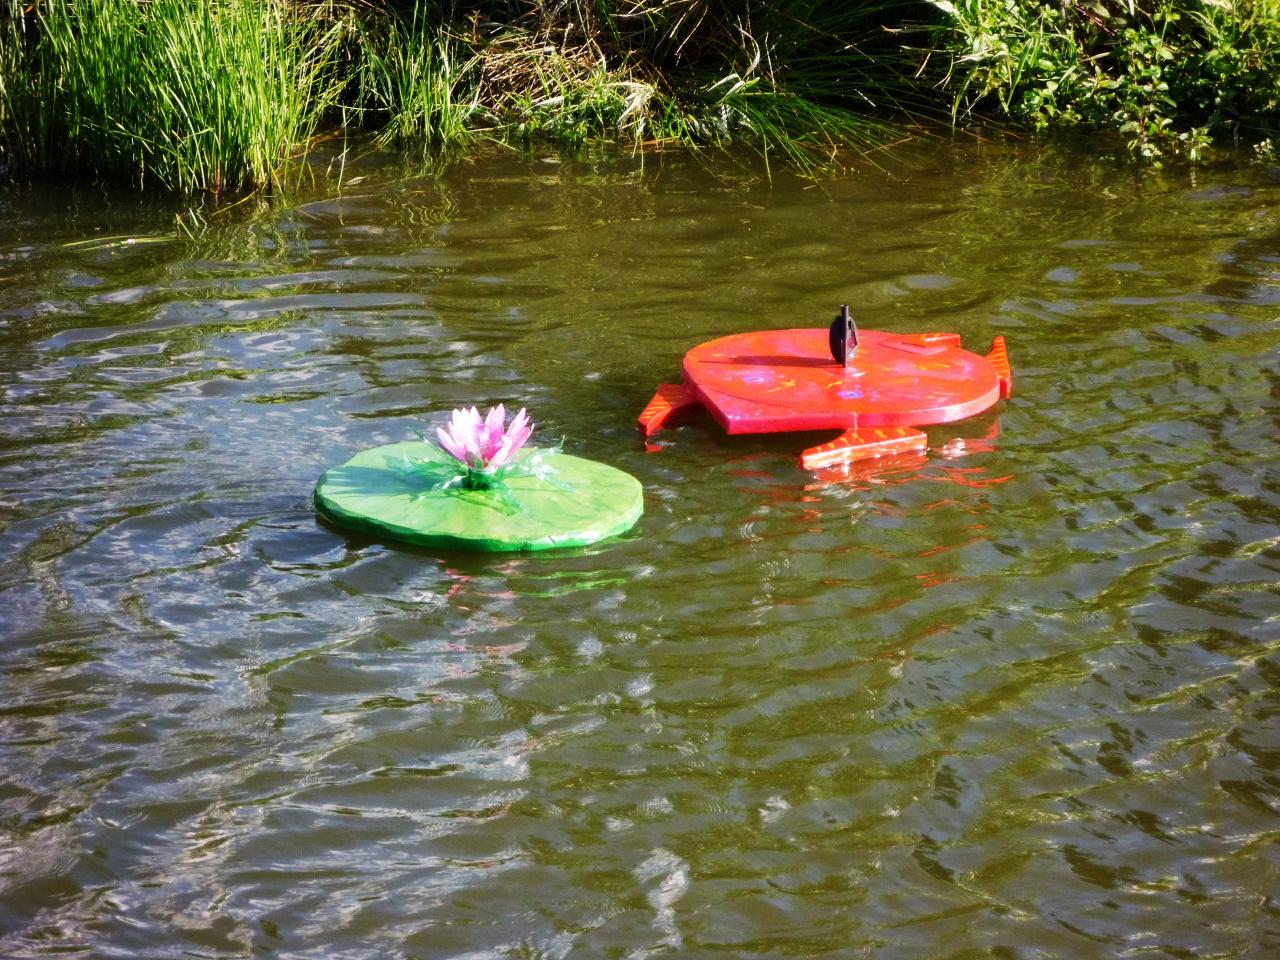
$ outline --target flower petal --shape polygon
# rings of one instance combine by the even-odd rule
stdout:
[[[487,463],[496,468],[506,464],[513,460],[516,454],[527,440],[532,430],[532,425],[528,420],[526,412],[522,409],[517,415],[502,436],[499,446],[488,459]]]
[[[456,441],[453,435],[442,428],[437,428],[438,445],[446,453],[465,465],[467,461],[466,447]]]
[[[483,466],[485,455],[484,450],[487,442],[485,423],[477,409],[474,405],[467,413],[466,422],[467,426],[466,443],[468,452],[474,460],[476,466]]]
[[[480,422],[478,411],[473,407],[468,410],[459,408],[454,409],[447,434],[452,445],[447,451],[465,465],[470,466],[479,458],[479,447],[476,436],[476,428]]]
[[[497,453],[504,437],[503,421],[505,420],[505,408],[501,404],[491,410],[485,420],[482,454],[486,462]]]
[[[502,433],[505,417],[505,412],[504,405],[500,404],[490,410],[485,419],[485,427],[492,432]]]
[[[522,447],[531,435],[534,426],[523,407],[513,420],[507,431],[507,436],[513,438],[513,452]]]

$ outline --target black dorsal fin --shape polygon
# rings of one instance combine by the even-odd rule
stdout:
[[[856,324],[850,315],[848,305],[842,305],[840,314],[836,316],[830,327],[829,334],[829,341],[831,353],[837,364],[847,368],[853,363],[858,345],[858,336]]]

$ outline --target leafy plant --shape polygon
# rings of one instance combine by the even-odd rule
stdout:
[[[946,19],[934,36],[951,54],[943,85],[953,91],[955,113],[965,114],[993,103],[1003,114],[1042,129],[1085,127],[1120,134],[1131,156],[1154,164],[1171,155],[1198,161],[1214,137],[1262,139],[1274,131],[1280,107],[1280,0],[1062,0],[1038,4],[1025,0],[931,0]]]

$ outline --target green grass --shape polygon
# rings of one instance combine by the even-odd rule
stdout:
[[[17,0],[0,0],[4,15],[0,75],[0,158],[18,175],[87,174],[98,178],[152,182],[180,191],[224,189],[273,183],[289,155],[309,138],[334,95],[330,73],[338,25],[305,16],[283,0],[55,0],[46,0],[27,13]]]
[[[479,62],[466,43],[452,38],[443,26],[439,12],[416,3],[410,14],[367,17],[361,22],[357,52],[358,105],[370,122],[381,122],[378,140],[385,145],[426,148],[464,144],[473,139],[479,129],[486,125],[488,114],[480,105],[476,80]]]

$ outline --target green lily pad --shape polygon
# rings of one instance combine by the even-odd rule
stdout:
[[[548,450],[534,450],[528,455],[537,458],[538,471],[508,476],[500,490],[469,490],[456,486],[441,490],[438,477],[412,468],[428,448],[420,441],[385,445],[365,450],[321,476],[313,496],[318,513],[336,525],[362,534],[423,546],[482,551],[522,551],[587,545],[629,530],[643,513],[642,485],[631,475],[604,464]]]

